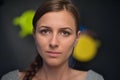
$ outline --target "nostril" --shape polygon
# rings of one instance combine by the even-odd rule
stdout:
[[[57,48],[59,46],[56,44],[50,44],[49,47],[52,48]]]

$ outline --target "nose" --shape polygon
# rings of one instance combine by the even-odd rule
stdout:
[[[58,42],[57,35],[53,35],[51,38],[49,45],[50,48],[54,49],[58,47]]]

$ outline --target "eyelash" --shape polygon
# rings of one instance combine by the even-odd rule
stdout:
[[[61,31],[61,34],[64,36],[69,36],[71,33],[67,31]]]
[[[42,34],[45,35],[45,34],[49,34],[51,32],[49,30],[45,29],[39,31],[41,35]]]

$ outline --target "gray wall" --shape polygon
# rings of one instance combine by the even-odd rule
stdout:
[[[81,21],[83,25],[87,26],[87,28],[95,32],[99,35],[99,39],[101,40],[102,44],[101,48],[100,48],[96,58],[91,61],[87,63],[80,63],[81,67],[78,67],[79,69],[82,68],[81,69],[85,67],[87,69],[92,69],[98,72],[104,76],[105,80],[115,80],[119,79],[119,75],[120,67],[119,63],[120,59],[119,43],[119,33],[118,28],[120,24],[119,20],[120,18],[120,13],[119,8],[120,10],[120,5],[119,1],[115,0],[73,0],[78,7],[79,7],[81,15]],[[12,24],[12,21],[14,17],[19,16],[25,11],[31,9],[36,9],[40,4],[40,3],[45,0],[0,0],[0,46],[0,76],[1,76],[7,72],[8,72],[15,69],[19,69],[21,70],[27,67],[33,61],[35,56],[36,50],[32,36],[29,36],[23,39],[20,38],[18,34],[19,30],[20,32],[20,27],[17,26],[17,27]]]

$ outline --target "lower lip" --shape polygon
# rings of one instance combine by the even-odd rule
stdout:
[[[60,54],[61,53],[53,52],[47,52],[50,57],[54,57],[54,58],[59,56]]]

